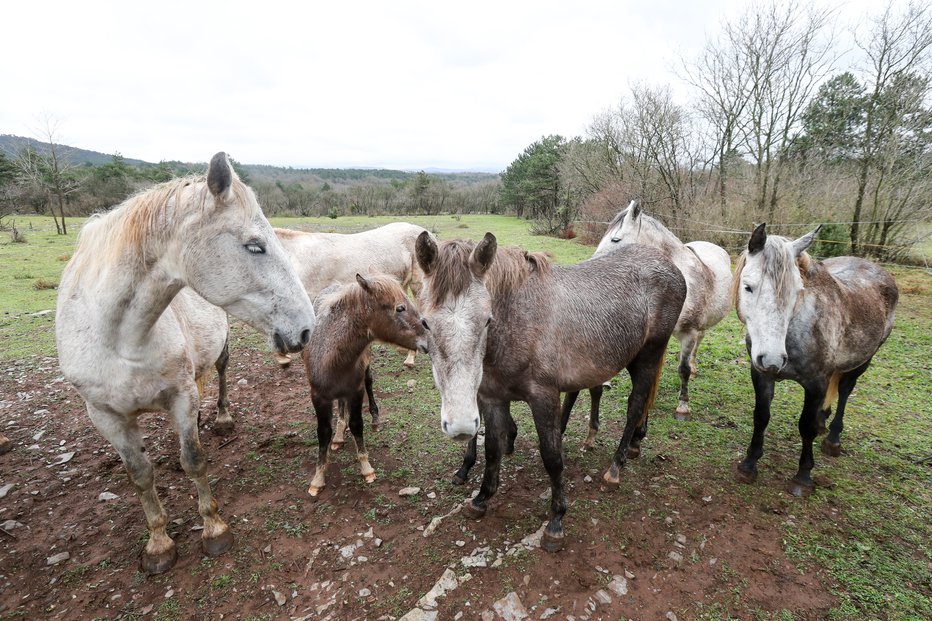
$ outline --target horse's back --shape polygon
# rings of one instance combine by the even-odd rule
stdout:
[[[887,337],[892,329],[894,312],[898,301],[898,287],[894,278],[889,272],[875,263],[858,257],[846,256],[823,260],[822,265],[837,284],[845,305],[854,317],[864,320],[883,321],[884,325],[883,340]]]
[[[705,330],[712,327],[722,320],[731,308],[730,290],[732,281],[731,260],[727,252],[719,246],[706,241],[694,241],[685,245],[689,252],[686,256],[685,264],[677,262],[686,279],[688,288],[687,298],[677,327],[678,331],[697,330]]]

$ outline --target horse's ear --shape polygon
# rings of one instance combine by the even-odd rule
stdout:
[[[640,201],[635,199],[631,201],[628,208],[631,212],[631,218],[635,219],[641,214],[642,210],[641,206]]]
[[[415,243],[416,257],[419,265],[422,271],[426,274],[430,274],[433,268],[437,258],[438,252],[437,244],[428,231],[425,230],[420,233]]]
[[[371,285],[369,281],[361,275],[357,273],[356,278],[357,283],[361,286],[363,290],[367,292],[371,292]]]
[[[792,248],[796,257],[799,257],[816,239],[819,231],[822,225],[820,224],[815,229],[792,242]]]
[[[754,230],[751,235],[748,245],[748,252],[751,254],[761,251],[764,247],[767,236],[765,228],[765,223],[760,223]]]
[[[496,253],[497,247],[497,241],[493,233],[487,232],[482,240],[474,249],[470,257],[469,264],[472,271],[479,278],[483,277],[491,265]]]
[[[224,198],[232,184],[233,174],[234,174],[226,153],[222,152],[217,152],[210,161],[207,179],[208,187],[212,195],[218,198]]]

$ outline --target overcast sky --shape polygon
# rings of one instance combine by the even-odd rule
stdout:
[[[616,104],[632,82],[669,83],[686,96],[674,72],[680,57],[693,55],[719,30],[722,19],[734,19],[747,3],[740,0],[672,0],[443,2],[372,1],[306,2],[119,2],[34,0],[6,3],[3,9],[3,63],[0,72],[0,132],[40,138],[45,117],[57,120],[60,143],[155,162],[162,160],[207,161],[215,151],[226,150],[243,163],[311,167],[381,167],[414,170],[428,167],[501,171],[533,141],[546,134],[581,135],[594,115]],[[839,24],[854,23],[877,1],[812,2],[839,7]]]

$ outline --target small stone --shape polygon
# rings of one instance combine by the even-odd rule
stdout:
[[[270,544],[263,548],[263,552],[266,554],[270,554],[272,550],[272,548],[271,544]]]
[[[61,552],[47,558],[47,566],[57,565],[59,563],[70,559],[70,554],[67,552]]]
[[[248,382],[245,378],[242,378],[236,382],[240,386],[245,386],[249,383]]]
[[[702,500],[707,503],[711,502],[712,500],[712,496],[710,495],[708,496],[706,496],[702,497]]]
[[[14,485],[13,483],[9,483],[0,487],[0,499],[6,497],[9,492],[13,489]]]
[[[115,500],[119,498],[119,496],[109,491],[106,491],[99,494],[98,499],[100,501],[108,501]]]
[[[377,539],[374,539],[374,545],[377,547],[381,547],[383,540],[379,538],[375,538]]]
[[[673,518],[671,517],[667,517],[664,519],[664,523],[669,526],[670,524],[671,526],[673,522]]]
[[[398,495],[402,497],[414,496],[420,492],[422,488],[416,487],[406,487],[399,490]]]
[[[595,601],[601,604],[606,605],[611,604],[612,599],[608,592],[601,589],[595,593]]]
[[[666,613],[665,618],[669,620],[670,621],[678,621],[677,616],[671,611]]]
[[[455,543],[456,546],[460,547],[464,547],[466,543],[464,540],[457,540]]]
[[[619,575],[614,575],[612,581],[606,587],[619,596],[625,596],[628,592],[627,579],[623,576]]]
[[[593,480],[591,476],[590,475],[586,475],[583,479],[585,483],[591,483]]]
[[[141,615],[143,616],[147,615],[152,612],[153,608],[154,610],[154,605],[150,604],[145,606],[141,609],[140,610]]]
[[[283,594],[273,590],[272,593],[277,605],[282,606],[287,602],[287,597]]]
[[[365,538],[369,539],[373,538],[374,534],[374,532],[372,527],[370,527],[362,536]]]
[[[1,528],[7,531],[11,531],[15,529],[24,527],[24,524],[15,520],[10,519],[0,524],[0,528]]]
[[[412,389],[416,386],[417,382],[415,379],[409,379],[406,383],[407,387]]]
[[[46,432],[45,430],[42,430],[33,435],[32,440],[37,441],[41,439],[41,438]]]
[[[167,599],[172,598],[174,594],[174,590],[170,588],[165,592],[164,597]]]
[[[540,617],[541,621],[548,619],[559,611],[559,608],[547,608]]]
[[[360,589],[359,596],[363,598],[367,597],[371,594],[371,590],[367,588]]]
[[[683,558],[683,556],[679,553],[675,551],[671,551],[668,555],[668,558],[673,561],[677,563],[678,563],[682,562]]]
[[[49,414],[51,412],[47,409],[38,409],[33,412],[34,417],[35,416],[44,416]]]
[[[360,563],[364,563],[368,561],[368,557],[364,556],[358,556],[356,560]]]
[[[677,534],[675,538],[676,542],[685,545],[687,540],[686,536],[681,534]]]
[[[431,499],[435,499],[436,497],[436,493],[434,492],[430,492],[426,494],[427,498]]]
[[[624,569],[624,577],[630,580],[635,578],[635,576],[633,573],[626,569],[625,571]]]

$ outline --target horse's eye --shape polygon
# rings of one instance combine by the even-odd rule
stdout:
[[[621,239],[617,237],[613,237],[612,239],[611,237],[611,242],[616,243],[618,243],[620,240]]]
[[[746,292],[752,293],[753,291],[752,287],[748,285],[745,285],[744,288]]]
[[[424,329],[429,331],[430,329],[427,322],[426,323],[426,319],[422,319],[421,323],[424,328]]]
[[[406,310],[406,306],[403,304],[399,304],[395,309],[397,313],[401,313],[405,311]]]
[[[255,254],[264,254],[266,251],[264,246],[260,243],[255,241],[244,244],[245,249],[249,252]]]

